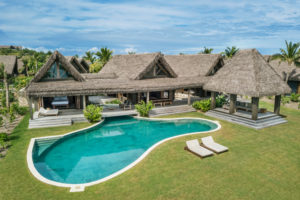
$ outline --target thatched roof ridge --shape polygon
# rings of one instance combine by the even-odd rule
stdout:
[[[300,81],[300,68],[295,66],[293,63],[290,67],[287,62],[279,62],[281,61],[277,59],[275,60],[270,60],[269,63],[276,71],[281,77],[284,81],[286,77],[290,72],[289,80],[292,81]]]
[[[237,52],[233,57],[230,62],[225,65],[204,85],[204,89],[214,91],[227,93],[232,94],[245,95],[253,97],[258,97],[276,95],[290,93],[291,89],[289,87],[281,78],[273,68],[268,64],[260,53],[255,49],[245,49]]]
[[[17,64],[17,57],[14,55],[0,55],[0,63],[3,63],[4,64],[4,68],[7,74],[10,75],[14,74],[14,72],[17,72],[17,68],[16,70]]]
[[[53,82],[43,82],[33,83],[27,88],[27,92],[30,96],[34,96],[38,97],[41,96],[48,97],[46,96],[69,95],[97,95],[103,93],[131,93],[153,91],[159,91],[172,90],[186,88],[195,88],[203,86],[208,77],[192,77],[190,78],[168,78],[146,79],[140,80],[118,79],[88,79],[84,82],[80,82],[72,80],[59,81]]]
[[[84,74],[80,74],[86,79],[115,79],[119,77],[114,73],[100,73],[102,74],[98,73],[86,73]]]
[[[80,74],[68,60],[61,54],[57,51],[53,51],[55,52],[50,56],[48,60],[38,72],[32,80],[32,82],[37,82],[41,80],[42,78],[47,72],[55,61],[58,59],[62,65],[62,67],[66,70],[73,76],[75,80],[80,81],[84,81],[84,79]]]
[[[211,71],[218,63],[222,57],[220,54],[196,54],[194,55],[165,55],[164,57],[169,64],[178,76],[179,77],[204,76],[208,75]]]
[[[74,62],[78,68],[83,72],[80,73],[85,73],[89,72],[86,70],[75,56],[65,56],[65,57],[72,65],[72,62]]]
[[[170,66],[168,64],[161,53],[149,53],[147,54],[139,54],[121,55],[117,55],[113,56],[110,60],[102,69],[99,73],[99,74],[106,73],[116,73],[117,76],[121,79],[126,79],[137,80],[141,78],[150,69],[154,64],[158,62],[158,60],[163,63],[164,66],[173,77],[177,76]]]

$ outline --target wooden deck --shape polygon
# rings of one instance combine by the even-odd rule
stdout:
[[[221,108],[216,108],[213,110],[211,110],[205,113],[208,116],[215,117],[215,118],[223,120],[242,125],[256,129],[260,129],[288,122],[283,117],[271,112],[262,113],[258,113],[258,119],[256,120],[252,120],[252,116],[251,112],[241,111],[239,110],[233,114],[229,114],[229,111],[225,109]]]

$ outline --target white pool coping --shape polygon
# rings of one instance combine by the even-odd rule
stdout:
[[[35,167],[33,162],[32,153],[34,145],[37,139],[42,139],[53,138],[57,137],[61,138],[71,134],[77,133],[77,132],[89,129],[98,125],[104,122],[104,120],[100,121],[100,122],[86,128],[74,131],[62,135],[31,138],[29,146],[27,152],[27,161],[28,167],[30,171],[33,175],[35,177],[39,180],[47,184],[56,186],[61,187],[70,187],[70,192],[77,192],[84,191],[84,187],[90,186],[104,182],[117,176],[132,168],[145,158],[151,151],[161,144],[172,139],[181,137],[189,135],[200,134],[208,133],[218,131],[221,127],[220,122],[201,118],[188,117],[180,118],[150,118],[138,117],[134,117],[134,118],[153,121],[170,121],[186,119],[190,119],[202,121],[206,121],[214,123],[217,125],[217,128],[213,130],[200,132],[195,132],[187,133],[167,138],[162,140],[158,142],[153,145],[143,153],[140,157],[130,164],[122,169],[108,176],[92,182],[79,184],[74,184],[62,183],[47,179],[38,172]]]

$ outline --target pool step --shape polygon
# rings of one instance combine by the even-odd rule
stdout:
[[[150,111],[150,117],[160,116],[174,114],[181,113],[192,112],[196,111],[192,106],[184,105],[179,105],[181,106],[176,106],[160,107],[154,108],[154,109]]]
[[[38,118],[40,119],[30,120],[29,121],[29,129],[36,128],[54,127],[63,126],[68,126],[72,125],[72,120],[69,118],[59,118],[55,119],[55,118],[50,119],[46,118]]]

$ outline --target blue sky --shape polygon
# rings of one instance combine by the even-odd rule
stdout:
[[[249,1],[219,0],[210,1],[194,0],[130,1],[120,0],[116,1],[84,0],[18,0],[0,0],[1,15],[0,20],[0,44],[14,44],[38,50],[58,50],[67,55],[82,54],[89,50],[96,50],[104,46],[114,50],[114,54],[124,54],[131,50],[138,53],[155,52],[161,51],[166,54],[177,54],[181,52],[188,54],[196,53],[202,50],[204,46],[214,48],[215,53],[221,52],[228,46],[236,46],[240,48],[257,48],[262,54],[270,54],[278,52],[280,48],[284,46],[284,40],[300,42],[300,1],[270,0],[253,0]]]

